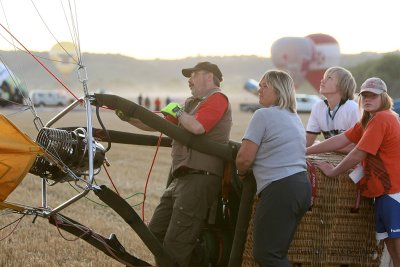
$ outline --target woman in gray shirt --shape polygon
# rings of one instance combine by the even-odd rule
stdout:
[[[311,205],[311,187],[306,170],[306,146],[305,131],[301,121],[296,112],[295,90],[292,78],[285,72],[277,70],[270,70],[263,75],[259,83],[259,103],[265,107],[256,111],[253,116],[242,140],[242,144],[236,159],[237,170],[240,178],[244,180],[252,168],[257,185],[257,194],[259,198],[254,223],[253,252],[255,260],[262,266],[291,266],[287,258],[288,249],[300,220]]]

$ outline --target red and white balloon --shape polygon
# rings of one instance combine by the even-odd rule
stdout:
[[[338,42],[331,36],[324,34],[312,34],[305,37],[311,39],[314,44],[315,49],[314,52],[313,59],[310,65],[307,73],[306,78],[311,85],[318,91],[320,87],[320,81],[322,80],[324,73],[328,68],[339,65],[340,57],[340,50]]]
[[[273,64],[279,69],[286,71],[290,74],[294,81],[295,87],[298,88],[304,80],[310,64],[312,60],[313,56],[313,43],[310,39],[298,37],[283,37],[274,42],[271,48],[271,56]]]
[[[305,79],[313,86],[315,90],[319,91],[320,81],[322,80],[324,72],[330,67],[339,65],[340,51],[338,42],[331,36],[319,33],[317,34],[312,34],[305,37],[283,37],[274,42],[271,48],[271,59],[276,68],[286,71],[292,76],[296,88],[299,88]]]

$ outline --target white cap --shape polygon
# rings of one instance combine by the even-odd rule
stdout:
[[[387,87],[384,81],[379,78],[374,77],[366,80],[361,86],[360,94],[364,92],[371,92],[375,94],[382,94],[383,92],[387,92]]]

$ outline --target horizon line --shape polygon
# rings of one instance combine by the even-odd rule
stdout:
[[[240,57],[250,57],[267,58],[271,58],[271,56],[262,55],[254,54],[241,54],[219,55],[212,54],[206,55],[200,54],[194,55],[190,55],[179,57],[139,57],[127,54],[122,53],[110,52],[99,52],[83,51],[82,54],[106,55],[110,55],[121,56],[131,58],[137,60],[143,61],[147,61],[166,60],[164,61],[182,60],[200,58],[217,58]],[[341,53],[340,56],[350,55],[373,54],[385,54],[396,53],[400,52],[398,48],[397,50],[383,52],[365,51],[357,53]],[[20,52],[25,53],[27,52],[21,49],[16,50],[6,49],[0,49],[0,51],[7,52]],[[49,51],[44,50],[40,51],[29,51],[35,53],[48,53]]]

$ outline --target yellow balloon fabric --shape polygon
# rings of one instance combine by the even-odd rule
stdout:
[[[19,129],[10,121],[7,118],[0,114],[0,191],[0,201],[4,201],[14,189],[18,186],[29,171],[38,155],[44,154],[44,150],[29,137]]]

